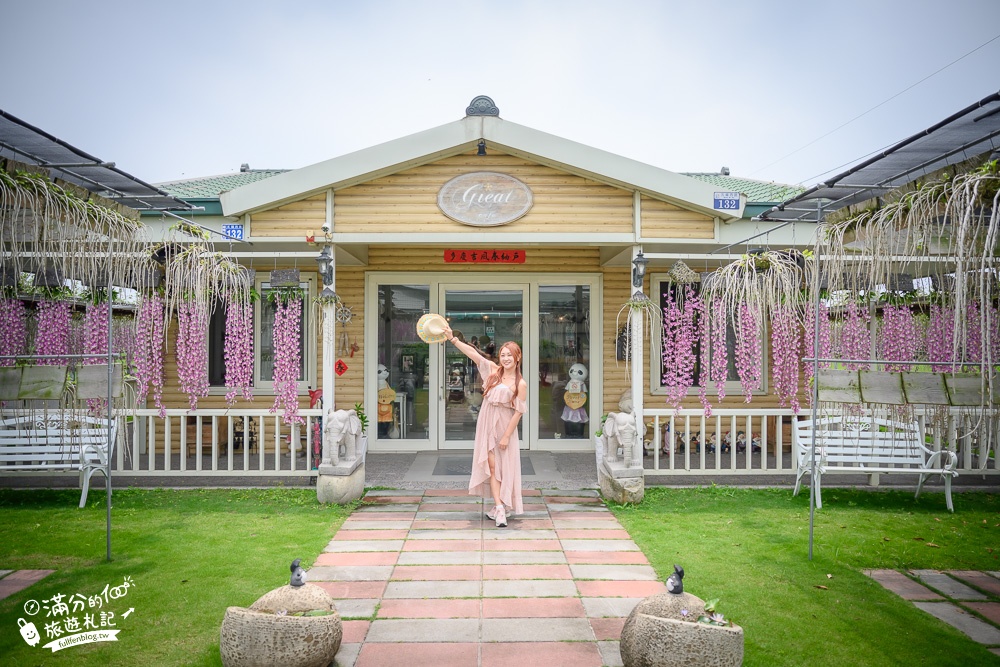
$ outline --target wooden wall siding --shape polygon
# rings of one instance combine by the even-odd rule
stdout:
[[[643,238],[710,239],[715,239],[715,223],[714,218],[687,210],[663,201],[642,196],[640,204],[641,212],[641,230]]]
[[[334,198],[334,230],[339,233],[478,233],[483,229],[458,223],[446,217],[437,207],[437,194],[442,185],[459,174],[477,171],[500,171],[522,180],[533,191],[533,207],[523,218],[505,225],[486,228],[491,232],[519,235],[526,233],[630,233],[633,228],[633,202],[631,192],[508,155],[495,154],[492,150],[489,156],[477,156],[473,153],[459,155],[337,191]]]
[[[335,399],[333,407],[337,409],[351,409],[358,403],[364,403],[364,365],[366,348],[364,339],[365,305],[364,291],[366,267],[346,267],[337,269],[335,285],[336,293],[341,297],[343,304],[351,308],[353,315],[350,323],[345,327],[337,324],[337,337],[345,330],[351,343],[356,343],[358,348],[353,357],[338,355],[347,364],[348,369],[343,375],[335,376]],[[370,425],[375,425],[375,406],[364,406]],[[324,409],[328,409],[332,406],[327,400],[324,404]]]
[[[321,234],[320,229],[326,218],[326,192],[301,200],[289,203],[273,209],[252,214],[251,218],[252,236],[257,237],[304,237],[307,230],[312,230],[317,234]]]

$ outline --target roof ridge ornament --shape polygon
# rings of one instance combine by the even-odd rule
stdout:
[[[499,116],[499,110],[493,101],[490,97],[481,95],[474,98],[470,103],[466,110],[466,116]]]

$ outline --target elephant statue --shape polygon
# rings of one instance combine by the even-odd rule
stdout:
[[[362,433],[361,422],[355,410],[336,410],[330,409],[325,419],[322,453],[322,464],[336,466],[340,464],[340,448],[342,444],[345,449],[343,462],[353,462],[359,455],[358,446]]]
[[[604,423],[602,439],[604,439],[606,460],[613,461],[618,459],[617,452],[620,445],[622,451],[622,460],[625,466],[633,466],[634,450],[637,436],[639,432],[635,417],[631,412],[611,412]],[[642,424],[642,435],[645,436],[646,426]],[[640,437],[639,448],[643,445]]]

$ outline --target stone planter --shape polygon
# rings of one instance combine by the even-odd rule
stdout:
[[[689,593],[678,594],[662,593],[645,599],[636,606],[626,621],[621,636],[620,649],[624,667],[675,667],[686,666],[739,667],[742,663],[744,648],[743,629],[738,626],[715,626],[684,619],[681,610],[688,610],[692,618],[697,618],[699,612],[704,609],[704,602]]]
[[[307,584],[299,587],[285,586],[274,590],[259,598],[250,608],[234,607],[227,608],[220,632],[220,650],[223,666],[228,667],[265,667],[276,665],[287,667],[326,667],[333,662],[342,641],[343,633],[342,623],[329,594],[317,586]],[[295,616],[291,613],[314,610],[331,611],[328,616]]]

